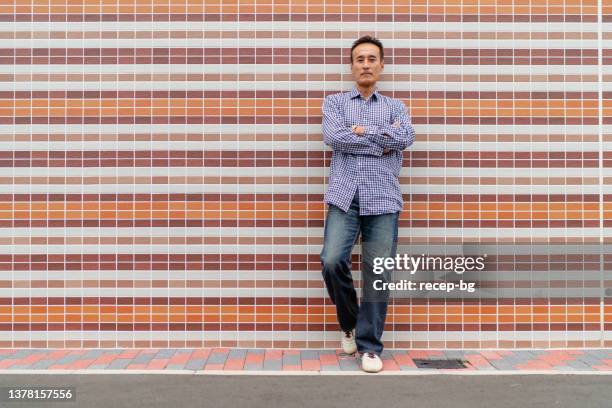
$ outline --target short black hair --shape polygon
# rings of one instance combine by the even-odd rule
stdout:
[[[363,36],[355,41],[352,46],[350,52],[350,59],[351,65],[353,62],[353,57],[352,53],[355,48],[359,45],[365,43],[371,43],[375,45],[379,48],[381,61],[384,60],[384,51],[382,42],[376,38],[372,37],[373,36],[365,35],[367,36]]]

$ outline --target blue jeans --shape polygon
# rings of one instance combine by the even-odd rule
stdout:
[[[346,213],[334,205],[330,205],[325,223],[324,244],[321,254],[322,272],[329,295],[336,308],[339,325],[344,332],[356,328],[355,339],[359,353],[372,352],[380,355],[384,347],[381,339],[386,318],[389,295],[388,291],[378,291],[373,289],[374,280],[391,281],[391,272],[386,270],[381,274],[374,274],[373,269],[374,257],[396,257],[399,212],[387,214],[368,216],[359,216],[359,199],[357,193]],[[357,304],[357,297],[351,273],[351,253],[360,231],[362,235],[362,294],[361,305]]]

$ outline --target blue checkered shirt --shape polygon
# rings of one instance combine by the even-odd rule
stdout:
[[[403,102],[380,94],[377,89],[366,101],[355,86],[350,92],[338,93],[325,97],[323,105],[323,126],[324,142],[333,149],[329,179],[329,186],[324,198],[325,203],[334,205],[347,212],[356,193],[359,193],[360,215],[377,215],[402,211],[403,201],[398,178],[402,165],[403,151],[414,142],[415,134],[407,109]],[[352,125],[364,126],[365,132],[362,137],[351,130]]]

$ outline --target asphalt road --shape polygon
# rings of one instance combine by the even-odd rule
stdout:
[[[468,408],[484,407],[506,408],[550,407],[612,408],[612,375],[505,375],[477,376],[443,375],[405,376],[261,376],[191,375],[121,375],[0,375],[0,387],[52,386],[56,387],[71,386],[76,390],[76,402],[0,402],[1,407],[75,407],[84,408],[135,407],[157,408],[220,407],[226,408],[277,407],[369,407]]]

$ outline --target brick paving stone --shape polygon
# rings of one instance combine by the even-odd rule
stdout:
[[[49,368],[50,365],[54,364],[55,360],[49,359],[44,359],[39,361],[38,361],[31,365],[30,368],[33,369],[45,369]]]
[[[471,351],[465,350],[467,351],[459,350],[445,350],[443,351],[443,355],[442,357],[446,359],[464,359],[465,355],[469,353],[472,354],[476,354],[479,352],[477,351]]]
[[[229,353],[229,351],[225,351],[217,349],[214,349],[210,354],[208,358],[207,364],[224,364],[228,357]]]
[[[163,350],[159,350],[158,352],[155,356],[156,360],[157,358],[164,359],[170,359],[176,354],[177,350],[178,349],[161,349]]]
[[[339,365],[321,365],[320,367],[320,371],[341,371],[341,369]]]
[[[319,358],[322,366],[329,365],[338,365],[338,358],[336,354],[320,354]]]
[[[612,358],[612,349],[608,350],[604,350],[598,349],[596,350],[584,350],[584,354],[590,356],[601,359]]]
[[[582,370],[589,370],[591,367],[591,365],[579,360],[575,360],[573,361],[567,361],[564,366],[555,367],[555,368],[564,367],[568,367],[573,369]]]
[[[274,371],[278,371],[282,370],[282,359],[265,359],[263,363],[263,368],[261,368],[265,371],[273,370]]]
[[[357,358],[353,357],[354,358],[343,358],[338,360],[339,364],[340,370],[345,371],[355,371],[360,370],[360,365]]]
[[[82,357],[78,355],[68,355],[66,356],[65,356],[56,361],[56,364],[63,365],[71,364],[72,363],[80,359]]]
[[[224,364],[224,369],[231,370],[242,370],[244,365],[245,360],[247,353],[247,349],[232,349],[229,353],[227,359]]]
[[[315,350],[301,350],[300,352],[300,356],[302,360],[318,360],[319,358],[319,351]]]
[[[95,359],[99,357],[105,353],[104,350],[99,350],[93,349],[95,350],[89,350],[83,357],[87,359]]]
[[[151,353],[142,353],[132,359],[131,363],[134,364],[148,364],[155,356],[155,354]]]
[[[318,359],[316,360],[302,360],[302,370],[309,371],[319,371],[321,367],[320,362]]]
[[[107,368],[112,369],[125,369],[131,361],[131,359],[127,358],[118,358],[114,360],[109,364],[108,364]]]
[[[169,360],[170,359],[154,359],[150,361],[146,367],[146,369],[155,369],[159,370],[165,368]]]
[[[295,366],[296,365],[300,365],[301,363],[301,359],[299,354],[293,355],[288,355],[284,354],[283,357],[282,362],[283,360],[283,366],[291,365]]]
[[[109,364],[93,364],[89,366],[88,369],[93,370],[102,369],[106,369],[108,365]]]
[[[197,358],[195,359],[191,359],[184,364],[183,368],[187,370],[200,370],[204,369],[204,368],[207,363],[207,359],[205,358]]]

